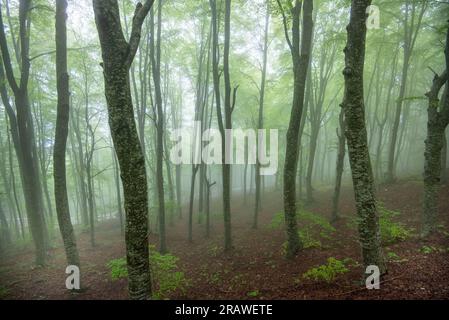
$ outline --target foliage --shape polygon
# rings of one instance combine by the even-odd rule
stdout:
[[[401,241],[405,240],[411,236],[412,230],[406,227],[402,224],[398,222],[394,222],[393,218],[401,214],[398,212],[386,209],[381,203],[378,206],[380,216],[379,220],[381,237],[383,245],[389,245]]]
[[[150,247],[150,263],[153,280],[156,284],[156,289],[153,294],[154,299],[166,299],[173,293],[177,291],[184,292],[189,284],[183,272],[179,271],[177,264],[179,258],[170,254],[163,255],[156,251],[154,247]],[[125,278],[129,275],[126,267],[127,263],[125,258],[111,260],[107,265],[111,271],[111,278],[114,280]]]
[[[260,294],[259,290],[254,290],[256,291],[251,291],[247,293],[247,296],[253,298],[258,297]]]
[[[316,281],[324,281],[330,283],[334,281],[338,275],[340,275],[349,272],[349,270],[346,265],[346,261],[342,261],[332,257],[327,259],[327,264],[325,264],[309,270],[303,274],[303,278]]]
[[[419,251],[422,253],[427,254],[436,253],[440,253],[449,252],[449,248],[444,249],[444,248],[433,246],[427,246],[425,245],[421,247]]]
[[[392,261],[396,261],[401,259],[400,258],[395,252],[391,251],[390,250],[387,254],[388,260]]]
[[[320,240],[321,238],[330,239],[336,230],[327,220],[318,214],[310,212],[301,208],[297,215],[297,219],[300,226],[298,233],[300,239],[305,249],[314,248],[321,248],[322,244]],[[275,229],[279,229],[283,226],[284,220],[284,213],[276,213],[269,225],[269,228]],[[285,242],[282,249],[285,250],[286,244]]]
[[[128,276],[127,265],[126,258],[121,258],[117,259],[113,259],[107,263],[107,267],[111,270],[111,276],[112,280],[116,280],[120,279],[125,278]]]

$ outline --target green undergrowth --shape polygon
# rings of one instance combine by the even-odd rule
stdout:
[[[355,262],[351,259],[347,259],[341,260],[331,257],[327,259],[327,263],[308,270],[302,276],[304,279],[316,281],[329,283],[333,282],[341,275],[349,272],[349,267]]]
[[[414,229],[409,228],[402,223],[397,221],[399,216],[402,214],[398,211],[394,211],[386,208],[382,203],[378,203],[377,206],[379,214],[379,221],[381,240],[383,246],[388,246],[399,242],[404,241],[413,236]],[[352,229],[356,230],[358,225],[358,219],[353,217],[348,223],[348,227]]]
[[[180,292],[184,293],[189,285],[189,281],[185,277],[184,273],[180,271],[177,264],[179,258],[171,254],[161,255],[152,245],[150,248],[150,265],[152,274],[153,286],[153,299],[167,299],[173,292]],[[116,280],[126,278],[128,277],[127,265],[126,258],[121,258],[108,261],[107,266],[111,272],[111,276],[112,280]]]
[[[303,209],[300,209],[297,215],[297,219],[299,227],[298,235],[305,249],[314,248],[323,248],[322,239],[331,239],[336,230],[327,220],[320,215]],[[269,228],[274,229],[281,229],[284,225],[284,213],[281,212],[274,215],[269,225]],[[285,251],[287,243],[283,243],[283,250]]]
[[[421,247],[419,251],[424,254],[440,253],[444,253],[449,252],[449,248],[445,248],[434,246],[429,246],[425,245]]]

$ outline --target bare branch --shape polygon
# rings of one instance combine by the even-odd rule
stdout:
[[[287,20],[284,9],[280,1],[281,0],[277,0],[277,3],[281,12],[283,20],[284,33],[285,33],[286,40],[288,44],[291,51],[293,51],[293,47],[289,36],[288,29]]]
[[[140,43],[142,26],[145,19],[152,7],[155,0],[146,0],[145,4],[143,5],[139,2],[136,7],[133,19],[132,25],[132,29],[129,42],[129,49],[128,56],[126,60],[126,66],[130,67],[135,56]]]

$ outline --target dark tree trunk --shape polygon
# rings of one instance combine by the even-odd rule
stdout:
[[[278,0],[278,5],[282,9],[284,21],[285,33],[291,52],[292,56],[294,76],[294,86],[293,101],[289,126],[287,134],[285,163],[284,170],[284,205],[288,242],[286,254],[288,258],[293,258],[302,247],[298,233],[297,220],[296,189],[296,178],[298,163],[299,148],[300,144],[299,139],[300,124],[303,116],[305,90],[310,58],[311,46],[313,30],[313,0],[305,0],[303,6],[304,11],[303,16],[302,43],[300,46],[300,30],[301,2],[296,0],[294,8],[292,10],[293,19],[292,26],[292,42],[288,34],[286,18],[281,4]]]
[[[140,39],[142,24],[153,4],[153,0],[147,0],[143,6],[140,2],[136,7],[133,20],[133,26],[129,42],[125,41],[120,23],[120,15],[117,0],[93,0],[96,23],[99,35],[102,52],[105,83],[105,91],[108,107],[110,128],[120,168],[125,200],[127,265],[129,284],[129,298],[134,299],[148,299],[151,295],[151,278],[149,262],[148,229],[148,206],[147,179],[145,167],[145,162],[137,132],[130,89],[129,70],[138,48]]]
[[[116,154],[114,150],[113,151],[113,155],[112,155],[114,162],[114,176],[116,192],[117,204],[117,215],[119,219],[121,234],[123,236],[125,232],[124,228],[123,215],[122,192],[120,186],[120,177],[119,166]]]
[[[231,26],[231,0],[225,0],[224,36],[224,50],[223,63],[225,91],[224,111],[225,117],[224,126],[226,131],[232,129],[232,120],[233,104],[235,107],[235,95],[236,89],[234,89],[234,101],[232,101],[231,94],[231,83],[229,67],[230,44]],[[223,168],[223,192],[224,214],[224,225],[225,233],[224,242],[225,251],[232,250],[231,208],[231,168],[229,156],[230,156],[229,152],[225,152],[230,148],[226,144],[230,143],[231,138],[227,137],[227,133],[221,136],[223,139],[222,144],[224,161]]]
[[[435,75],[431,89],[426,95],[429,101],[428,110],[427,137],[425,143],[424,189],[423,222],[422,236],[427,236],[434,232],[437,224],[436,221],[438,213],[438,197],[441,181],[441,161],[445,131],[449,123],[449,78],[448,74],[449,64],[449,29],[448,29],[445,52],[446,64],[446,70],[441,76]],[[439,92],[446,83],[446,89],[444,92],[443,103],[439,111]]]
[[[58,102],[54,151],[54,177],[55,199],[57,216],[66,254],[68,265],[80,266],[79,256],[74,232],[71,220],[67,190],[66,173],[66,149],[68,134],[70,106],[69,77],[67,67],[67,31],[66,27],[67,11],[67,0],[56,0],[56,63]]]
[[[345,93],[342,105],[345,115],[348,150],[352,173],[356,204],[359,221],[359,233],[364,265],[377,265],[383,274],[387,271],[382,252],[379,227],[379,220],[374,191],[374,184],[370,157],[367,142],[367,133],[365,123],[365,118],[363,78],[365,57],[366,35],[366,9],[371,4],[371,0],[352,0],[350,22],[347,28],[348,38],[345,50],[345,62],[346,66],[344,70],[345,84]]]

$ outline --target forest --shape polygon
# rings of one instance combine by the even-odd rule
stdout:
[[[440,0],[0,0],[0,300],[422,300],[449,300],[449,1]]]

